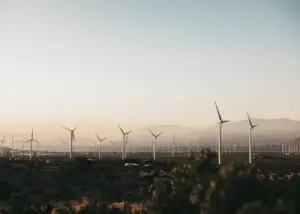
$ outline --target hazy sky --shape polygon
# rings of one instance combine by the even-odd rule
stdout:
[[[91,127],[121,124],[128,126],[137,126],[149,124],[169,124],[203,126],[214,124],[217,117],[212,100],[216,100],[225,119],[237,120],[244,119],[246,109],[254,117],[300,119],[299,107],[300,101],[300,2],[296,0],[209,1],[175,0],[170,1],[154,0],[145,1],[121,0],[117,1],[35,0],[0,0],[0,90],[1,104],[0,109],[1,127],[18,127],[35,125],[44,129],[48,126],[87,124]]]

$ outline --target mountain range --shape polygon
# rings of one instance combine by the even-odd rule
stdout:
[[[205,144],[210,144],[216,142],[217,134],[217,125],[206,128],[198,129],[195,127],[185,127],[173,125],[160,125],[156,126],[146,127],[137,130],[132,133],[131,137],[134,141],[139,142],[150,142],[152,138],[150,132],[149,134],[148,128],[157,134],[163,131],[163,135],[158,140],[162,144],[167,143],[171,143],[174,136],[176,142],[184,143],[193,140],[200,143]],[[254,138],[257,143],[283,143],[292,139],[300,134],[300,121],[287,119],[283,118],[277,119],[267,119],[253,118],[252,121],[253,124],[258,124],[254,131]],[[248,120],[243,120],[241,121],[232,122],[224,124],[223,129],[223,136],[225,142],[234,143],[247,143],[248,141],[249,125]]]
[[[215,125],[205,128],[189,127],[173,125],[154,125],[140,128],[133,130],[129,137],[129,140],[136,143],[136,145],[149,145],[153,138],[149,131],[149,129],[156,134],[163,133],[157,140],[158,147],[160,145],[165,146],[170,145],[173,141],[173,137],[176,144],[185,145],[191,140],[195,143],[205,145],[215,145],[217,141],[217,136],[218,136],[216,123]],[[282,118],[278,119],[267,119],[253,118],[252,120],[253,124],[259,124],[254,130],[254,141],[258,144],[278,144],[285,143],[300,135],[300,121]],[[223,129],[223,142],[227,144],[244,144],[248,143],[248,139],[249,125],[248,120],[243,120],[241,121],[235,121],[224,124]],[[75,144],[79,146],[92,146],[93,138],[97,143],[97,140],[92,137],[86,136],[77,136]],[[117,135],[108,137],[109,139],[114,141],[117,148],[120,144],[122,138],[120,133],[116,132]],[[54,144],[53,139],[42,143],[43,145],[48,147],[57,146],[62,147],[62,145],[58,139]],[[111,144],[105,144],[104,142],[103,146],[113,145]],[[65,142],[70,141],[66,137]],[[67,144],[63,147],[67,147]]]

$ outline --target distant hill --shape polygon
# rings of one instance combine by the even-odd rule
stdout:
[[[186,146],[191,139],[195,143],[210,145],[215,145],[217,141],[217,128],[216,124],[210,126],[206,128],[202,128],[181,126],[170,124],[172,125],[152,125],[143,127],[136,129],[130,134],[129,139],[139,145],[148,145],[152,142],[152,137],[148,130],[151,129],[156,134],[163,132],[163,133],[158,140],[158,146],[162,145],[166,146],[171,144],[173,136],[175,136],[175,142],[181,144],[181,145],[186,144]],[[297,136],[300,136],[300,121],[282,118],[276,119],[269,119],[253,118],[252,122],[259,125],[254,129],[254,138],[255,142],[260,144],[279,143],[285,143]],[[247,120],[242,120],[240,121],[234,121],[224,125],[223,130],[224,143],[233,144],[243,144],[248,143],[248,137],[249,125]],[[76,148],[85,147],[89,146],[93,147],[93,140],[97,142],[95,135],[87,136],[82,136],[78,134],[74,143]],[[48,140],[41,140],[40,148],[53,148],[58,147],[65,150],[70,146],[62,144],[60,139],[50,139]],[[115,142],[114,146],[105,141],[103,143],[103,147],[107,146],[120,147],[122,138],[119,131],[116,136],[104,136]],[[66,134],[65,138],[60,138],[67,142],[71,141]],[[19,148],[19,143],[15,147]],[[27,144],[25,148],[29,148]]]
[[[164,136],[183,135],[191,133],[196,128],[178,126],[174,125],[152,125],[154,126],[144,127],[133,131],[132,136],[140,136],[147,135],[151,137],[151,135],[149,131],[149,129],[156,134],[158,134],[162,131]]]
[[[216,125],[206,128],[198,129],[194,127],[187,127],[172,125],[161,125],[145,127],[135,130],[133,132],[130,136],[131,139],[141,144],[149,143],[152,141],[152,137],[148,130],[151,129],[155,134],[161,132],[165,133],[158,139],[159,145],[168,145],[172,143],[173,136],[175,136],[175,141],[182,144],[188,143],[191,139],[198,143],[211,145],[217,142],[217,126]],[[300,136],[300,121],[285,119],[267,119],[253,118],[252,122],[259,125],[255,128],[254,135],[255,141],[262,144],[267,143],[283,143],[293,138],[298,135]],[[248,120],[243,120],[241,121],[234,121],[224,125],[223,130],[224,142],[231,143],[248,143],[248,137],[249,127]]]
[[[252,121],[253,124],[258,124],[254,131],[254,137],[257,143],[284,143],[296,136],[300,136],[300,121],[293,120],[287,119],[267,119],[253,118]],[[224,125],[223,130],[224,141],[232,143],[247,143],[248,140],[249,126],[248,120],[243,120],[241,121],[231,122]],[[208,143],[216,142],[217,136],[217,125],[197,132],[199,137],[199,141],[204,142],[210,142]],[[195,133],[192,134],[195,135]]]
[[[265,119],[253,118],[252,121],[253,124],[258,124],[257,129],[256,127],[255,132],[258,134],[265,134],[263,133],[274,134],[293,133],[295,132],[300,134],[300,121],[293,120],[287,119]],[[243,120],[241,121],[231,122],[224,125],[224,132],[226,132],[232,134],[243,134],[248,133],[249,129],[249,125],[248,120]],[[216,132],[217,128],[217,126],[213,127],[212,127],[205,130],[203,131],[210,132]]]

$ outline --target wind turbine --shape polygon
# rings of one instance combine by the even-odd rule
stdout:
[[[70,131],[70,140],[71,138],[70,145],[70,159],[72,159],[73,153],[73,141],[75,141],[75,133],[74,133],[78,126],[78,124],[74,129],[70,129],[64,126],[62,128],[66,129],[66,130]]]
[[[102,146],[102,142],[108,138],[102,138],[102,139],[96,134],[97,139],[98,137],[99,143],[98,157],[99,161],[101,158]]]
[[[15,147],[15,143],[14,136],[12,136],[12,143],[11,141],[12,145],[11,155],[12,159],[14,157]]]
[[[153,160],[156,160],[156,142],[158,137],[162,134],[164,133],[162,132],[158,134],[154,134],[150,129],[148,129],[151,134],[153,137],[153,142],[152,140],[153,147],[152,151],[153,149]]]
[[[0,140],[1,146],[1,155],[4,156],[4,144],[6,139],[5,135],[1,141]]]
[[[216,101],[214,101],[218,116],[219,121],[218,122],[219,135],[218,150],[218,164],[221,165],[222,157],[222,128],[224,123],[231,122],[228,120],[223,120],[222,118],[218,107]]]
[[[15,148],[15,143],[22,143],[21,154],[22,158],[23,156],[23,152],[25,140],[27,139],[27,135],[23,140],[17,140],[17,141],[15,140],[13,135],[11,136],[12,138],[12,142],[11,140],[12,146],[12,152],[11,157],[14,157],[15,155],[15,151],[16,153]]]
[[[29,155],[30,159],[32,159],[33,153],[33,142],[39,143],[38,142],[38,140],[33,137],[36,137],[35,132],[34,134],[33,128],[32,128],[30,136],[30,137],[31,138],[26,141],[30,143],[30,151]]]
[[[24,143],[28,142],[26,141],[25,140],[29,137],[26,136],[23,140],[19,141],[21,144],[21,158],[23,158],[24,148]]]
[[[120,125],[118,123],[118,126],[120,130],[121,131],[123,136],[122,145],[122,159],[123,161],[126,157],[125,150],[126,136],[132,132],[132,130],[128,131],[129,132],[124,132]]]
[[[175,139],[173,135],[173,139],[171,147],[172,145],[171,149],[172,147],[172,156],[173,158],[174,154],[175,147],[173,146],[177,145],[175,143]]]
[[[249,149],[248,147],[249,151],[249,162],[251,165],[252,161],[253,158],[252,157],[253,151],[252,153],[253,141],[253,129],[258,125],[256,124],[253,125],[249,115],[247,111],[247,115],[249,124]]]
[[[112,141],[107,142],[111,144],[114,145],[114,142]],[[112,148],[112,153],[114,153],[114,148]]]

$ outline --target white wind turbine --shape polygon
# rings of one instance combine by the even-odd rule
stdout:
[[[102,147],[102,142],[108,138],[102,138],[102,139],[96,134],[97,139],[99,140],[98,154],[98,158],[100,161],[101,157]]]
[[[124,132],[120,125],[118,123],[118,126],[120,130],[121,131],[123,136],[122,145],[122,159],[123,161],[126,157],[125,150],[126,136],[132,132],[132,130],[127,132]]]
[[[70,139],[71,137],[70,141],[71,139],[70,144],[70,159],[72,159],[73,153],[73,143],[75,140],[75,131],[78,127],[78,124],[74,129],[70,129],[64,126],[62,128],[66,129],[66,130],[70,131]]]
[[[24,145],[27,141],[26,142],[27,137],[26,136],[23,140],[19,141],[21,144],[21,156],[23,159],[24,151]]]
[[[172,151],[172,158],[174,156],[175,144],[176,146],[175,142],[175,138],[173,135],[173,140],[171,145]]]
[[[21,154],[22,158],[23,157],[24,143],[26,142],[25,140],[27,139],[27,135],[23,140],[17,140],[17,142],[14,138],[14,136],[12,136],[12,142],[11,140],[12,146],[11,157],[14,157],[16,152],[15,147],[15,143],[22,143]]]
[[[158,137],[162,134],[164,133],[162,132],[158,134],[154,134],[150,129],[148,129],[150,133],[153,137],[153,142],[152,140],[153,147],[152,152],[153,150],[153,160],[156,160],[156,142]]]
[[[1,146],[1,155],[4,156],[4,145],[6,138],[6,137],[5,135],[1,141],[0,140]]]
[[[107,142],[111,144],[114,145],[114,142],[112,141]],[[112,154],[114,152],[114,148],[112,148]]]
[[[253,150],[252,152],[253,144],[253,129],[258,125],[256,124],[253,125],[249,115],[247,111],[247,115],[249,124],[249,149],[248,147],[249,151],[249,163],[251,164],[253,159],[252,154],[253,156]]]
[[[11,142],[12,144],[11,157],[14,158],[15,147],[15,143],[14,136],[12,136],[12,141]]]
[[[224,123],[231,122],[228,120],[223,120],[220,113],[219,109],[216,102],[214,100],[215,105],[218,115],[218,124],[219,134],[218,151],[218,164],[221,165],[222,159],[222,128]]]
[[[33,130],[33,128],[32,128],[30,136],[30,140],[29,138],[26,142],[29,142],[30,144],[30,148],[29,152],[30,151],[29,155],[30,159],[32,159],[33,153],[33,142],[39,143],[37,138]]]

